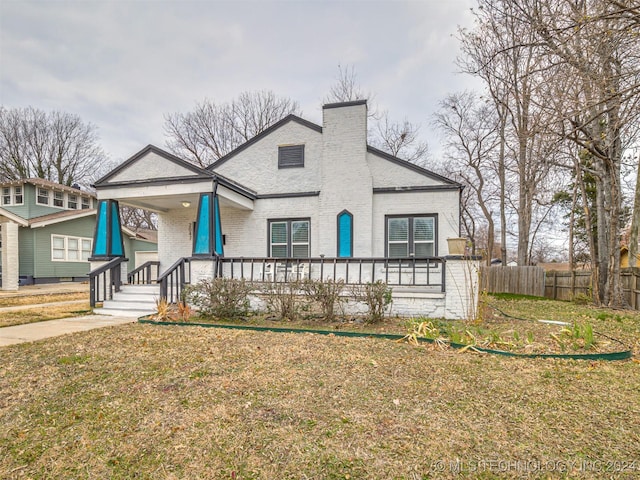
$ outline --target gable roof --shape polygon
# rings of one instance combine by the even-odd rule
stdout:
[[[211,171],[223,164],[244,150],[288,123],[292,121],[321,133],[323,132],[322,127],[318,125],[293,114],[290,114],[285,117],[246,142],[236,148],[226,155],[217,160],[206,168],[207,171]],[[410,169],[419,174],[427,177],[431,179],[440,181],[457,188],[463,188],[463,185],[436,173],[385,152],[367,144],[367,152],[374,154],[384,159],[406,168]],[[322,109],[336,108],[346,106],[367,104],[366,100],[357,100],[359,101],[337,103],[324,105]]]
[[[64,185],[45,179],[31,177],[33,178],[28,178],[10,181],[1,183],[0,186],[18,186],[24,184],[29,184],[40,187],[58,190],[73,194],[89,196],[96,198],[95,194],[89,191],[78,189],[80,188],[71,187]]]
[[[432,179],[437,180],[457,188],[463,188],[463,185],[450,179],[424,168],[405,160],[399,158],[369,145],[367,147],[367,151],[393,163],[412,170],[417,173]]]
[[[155,146],[150,144],[138,152],[107,174],[96,181],[93,186],[95,187],[104,185],[112,178],[132,165],[149,153],[153,153],[189,171],[193,172],[194,176],[206,178],[211,177],[211,173],[191,163]]]
[[[206,170],[211,171],[217,167],[218,167],[247,148],[286,124],[293,121],[301,125],[316,131],[322,134],[322,127],[309,121],[297,116],[293,114],[290,114],[239,146],[226,155],[217,160],[206,168]]]
[[[13,222],[18,224],[22,226],[28,226],[29,222],[27,220],[20,216],[1,207],[0,208],[0,216],[3,216],[7,218]]]

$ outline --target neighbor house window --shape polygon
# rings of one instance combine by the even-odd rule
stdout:
[[[82,196],[81,199],[82,209],[90,209],[90,199],[87,197]]]
[[[23,191],[22,186],[15,186],[14,189],[14,204],[17,205],[22,205],[23,203]]]
[[[63,207],[64,205],[64,192],[54,191],[54,196],[53,205],[57,207]]]
[[[275,257],[309,258],[310,253],[310,221],[307,219],[287,219],[283,220],[269,220],[269,257]]]
[[[437,216],[433,215],[415,215],[411,216],[387,216],[386,235],[386,253],[389,258],[398,258],[414,256],[417,257],[437,256],[436,241]]]
[[[49,192],[47,189],[41,188],[37,188],[37,203],[43,205],[48,205],[49,203]]]
[[[92,247],[92,239],[88,238],[53,235],[51,236],[52,256],[52,261],[65,261],[74,262],[87,261],[91,255]]]
[[[291,146],[280,146],[278,153],[278,169],[287,168],[295,168],[304,167],[304,145],[293,145]]]
[[[11,188],[9,187],[3,187],[2,190],[2,204],[5,205],[11,205],[11,198],[12,200],[11,192]]]
[[[78,207],[78,196],[73,194],[68,194],[67,205],[68,209],[77,209]]]

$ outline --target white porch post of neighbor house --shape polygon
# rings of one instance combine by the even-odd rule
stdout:
[[[17,291],[19,284],[19,252],[18,229],[18,224],[8,222],[1,225],[2,265],[2,290],[11,291]]]

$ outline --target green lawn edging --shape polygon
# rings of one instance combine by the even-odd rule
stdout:
[[[330,335],[357,338],[378,338],[392,340],[401,340],[407,338],[407,335],[393,334],[384,334],[353,332],[337,330],[325,330],[278,327],[267,327],[243,325],[231,325],[207,323],[157,321],[143,317],[137,320],[142,324],[165,326],[192,326],[210,328],[256,331],[280,333],[309,333],[321,335]],[[614,361],[630,359],[632,355],[631,350],[603,353],[573,354],[526,354],[490,349],[472,345],[447,342],[450,347],[457,349],[471,349],[477,352],[519,358],[541,358],[587,360],[597,360]],[[420,343],[435,343],[436,340],[418,337],[413,337]]]

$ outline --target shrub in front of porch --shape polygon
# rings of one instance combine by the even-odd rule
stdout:
[[[251,285],[244,280],[224,278],[215,278],[202,280],[196,284],[185,287],[184,296],[185,300],[188,304],[192,305],[204,316],[232,319],[247,316],[250,307],[249,296],[252,289]]]
[[[368,307],[368,323],[377,323],[381,321],[392,303],[392,289],[384,282],[379,280],[375,282],[358,285],[352,285],[351,290],[351,294],[354,299],[359,302],[363,302]]]
[[[345,283],[343,279],[339,279],[335,281],[331,279],[325,281],[309,279],[305,279],[302,283],[302,291],[307,295],[308,299],[317,304],[322,315],[325,321],[334,321],[336,316],[336,309],[339,314],[343,314],[343,306],[347,299],[342,296],[345,287]]]

